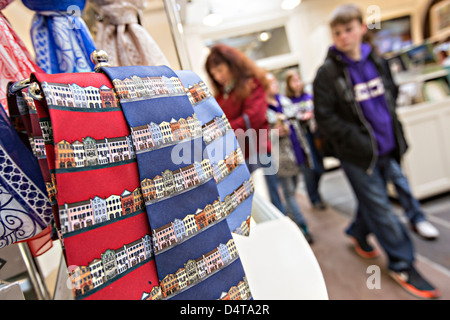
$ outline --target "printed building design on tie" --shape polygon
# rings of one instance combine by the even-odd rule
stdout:
[[[153,122],[144,125],[131,128],[131,136],[135,147],[136,153],[148,152],[160,148],[172,145],[202,136],[202,129],[195,113],[185,119],[181,118],[177,120],[173,118],[169,121],[164,121],[158,124]]]
[[[219,300],[247,300],[251,298],[251,294],[248,282],[247,283],[247,278],[244,276],[243,280],[239,282],[236,286],[232,286],[227,292],[223,292],[220,296]]]
[[[230,130],[232,130],[231,126],[228,120],[225,115],[224,113],[221,117],[218,116],[206,123],[202,126],[204,140],[207,145],[216,139],[217,139],[223,136]]]
[[[28,137],[33,154],[35,155],[37,159],[46,159],[46,155],[45,144],[46,144],[52,141],[52,131],[50,121],[43,121],[42,124],[40,119],[39,123],[41,130],[41,135],[31,135]],[[34,103],[34,99],[26,92],[22,92],[22,96],[17,94],[16,99],[19,112],[22,116],[30,114],[37,114],[36,107]]]
[[[100,257],[95,259],[86,266],[77,266],[68,273],[72,283],[72,290],[74,297],[79,298],[83,295],[87,294],[92,290],[97,289],[99,290],[110,282],[124,274],[133,270],[153,258],[153,254],[151,242],[151,238],[148,234],[142,237],[117,249],[108,249],[103,252]]]
[[[74,203],[65,203],[59,207],[59,214],[61,233],[68,236],[72,232],[95,226],[99,226],[123,217],[143,212],[145,205],[141,191],[139,186],[132,191],[124,190],[122,194],[118,195],[110,195],[109,197],[103,198],[96,196],[87,200]]]
[[[55,169],[74,169],[88,167],[94,167],[110,164],[114,164],[131,160],[136,157],[130,136],[119,137],[99,139],[95,139],[89,136],[83,138],[82,141],[77,140],[73,142],[70,142],[63,140],[55,144]]]
[[[167,250],[188,240],[203,231],[227,218],[239,205],[253,194],[254,190],[252,182],[247,180],[230,194],[224,197],[224,201],[220,201],[220,197],[211,204],[206,205],[204,208],[198,208],[195,213],[188,213],[183,219],[176,219],[165,225],[153,230],[152,233],[154,244],[154,248],[155,256]],[[235,232],[239,234],[247,235],[249,232],[250,215]]]
[[[155,255],[163,252],[171,248],[188,240],[196,235],[201,231],[203,231],[224,219],[227,215],[222,204],[219,197],[212,204],[208,204],[203,208],[197,209],[195,213],[188,214],[182,219],[176,219],[173,221],[152,231]]]
[[[245,162],[241,149],[239,147],[234,151],[233,151],[228,155],[226,155],[224,159],[212,164],[212,169],[215,181],[218,183],[224,179],[234,171],[234,170]]]
[[[122,80],[118,79],[114,79],[112,82],[116,91],[117,95],[122,102],[128,102],[160,97],[168,96],[186,95],[185,89],[178,77],[173,77],[169,78],[165,76],[159,77],[158,76],[152,77],[145,77],[143,78],[135,75]]]
[[[141,187],[145,203],[148,205],[187,191],[208,182],[213,176],[213,174],[209,159],[205,159],[200,162],[195,162],[187,166],[172,171],[168,169],[152,178],[146,178],[141,181]]]
[[[185,262],[183,267],[179,268],[175,273],[166,275],[160,282],[160,287],[154,286],[150,293],[143,292],[141,300],[162,300],[170,298],[186,290],[213,275],[229,265],[239,258],[238,252],[233,239],[231,239],[225,244],[221,243],[214,249],[209,252],[203,254],[196,259],[191,259]],[[242,291],[242,296],[248,298],[252,297],[248,285],[241,285]]]
[[[212,95],[209,89],[203,81],[199,81],[199,82],[189,86],[186,88],[186,92],[190,102],[194,106],[207,99],[211,97],[212,97]]]
[[[100,88],[97,88],[92,86],[82,87],[74,83],[70,84],[54,83],[42,82],[41,84],[47,103],[49,107],[66,108],[70,108],[70,110],[95,110],[99,111],[107,109],[118,109],[120,106],[114,89],[110,88],[103,84]]]

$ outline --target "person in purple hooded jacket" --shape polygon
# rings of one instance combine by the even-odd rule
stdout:
[[[373,258],[380,254],[368,241],[369,234],[373,234],[387,255],[389,275],[408,292],[422,298],[437,298],[441,293],[421,275],[415,267],[414,248],[406,228],[395,215],[389,199],[386,184],[393,169],[399,169],[400,160],[407,148],[401,124],[395,114],[395,104],[396,88],[386,64],[372,52],[370,45],[363,43],[363,37],[368,28],[363,22],[362,12],[356,5],[346,4],[335,9],[330,18],[331,33],[334,44],[330,49],[324,63],[319,69],[313,83],[314,103],[314,115],[324,142],[324,153],[338,158],[355,194],[358,204],[356,215],[345,232],[353,241],[357,253],[364,258]]]

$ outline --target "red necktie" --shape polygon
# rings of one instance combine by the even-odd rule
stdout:
[[[243,268],[226,218],[247,195],[247,190],[243,185],[240,191],[229,187],[229,201],[221,200],[213,173],[204,138],[202,124],[193,108],[184,86],[176,73],[167,67],[140,67],[114,67],[101,69],[108,75],[115,87],[126,119],[131,129],[136,152],[140,179],[155,246],[155,259],[160,282],[162,299],[218,299],[229,296],[239,287],[238,295],[232,294],[233,298],[246,299],[251,297]]]
[[[59,210],[59,229],[67,265],[74,285],[73,292],[77,299],[141,299],[143,292],[152,292],[152,288],[158,284],[151,241],[151,232],[143,202],[136,162],[129,138],[130,132],[120,107],[112,90],[112,85],[105,75],[97,73],[60,74],[52,75],[37,73],[32,75],[32,81],[37,81],[43,90],[45,101],[39,101],[35,104],[40,121],[50,120],[53,134],[53,141],[46,144],[47,156],[50,172],[54,174],[57,192],[56,197]]]

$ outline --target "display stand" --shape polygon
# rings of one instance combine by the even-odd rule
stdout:
[[[311,248],[297,225],[288,217],[283,215],[269,202],[255,193],[253,201],[252,217],[259,222],[252,226],[249,238],[233,234],[234,239],[237,247],[245,270],[252,295],[255,300],[328,300],[328,295],[326,285],[319,265]]]
[[[399,119],[402,123],[405,136],[409,144],[409,148],[402,161],[402,167],[409,181],[411,189],[416,198],[420,200],[450,191],[450,169],[448,165],[450,161],[450,96],[439,99],[434,99],[434,101],[427,101],[410,105],[398,107],[397,112]],[[411,74],[404,74],[396,77],[397,84],[402,84],[415,83],[420,87],[424,82],[436,79],[444,80],[448,76],[449,70],[443,69],[428,73],[422,73],[418,72]],[[395,194],[391,188],[390,192],[395,198]]]
[[[27,243],[19,243],[19,248],[24,262],[33,288],[35,293],[38,300],[50,300],[50,295],[45,283],[45,280],[40,269],[39,268],[33,256],[32,255]]]

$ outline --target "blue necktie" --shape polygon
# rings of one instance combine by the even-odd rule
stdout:
[[[8,118],[2,107],[0,109],[0,248],[20,241],[24,241],[37,235],[51,224],[53,216],[45,185],[37,160],[29,149],[20,139]]]
[[[237,140],[232,129],[228,122],[224,113],[210,92],[203,80],[195,73],[191,71],[176,71],[185,88],[188,90],[188,95],[195,111],[199,119],[203,125],[205,137],[207,143],[206,147],[221,200],[225,203],[228,209],[227,220],[231,232],[243,235],[249,235],[250,229],[250,221],[253,193],[253,187],[249,171],[247,167]],[[235,201],[236,197],[240,201]]]
[[[227,218],[244,193],[232,195],[235,190],[231,188],[226,202],[222,200],[223,194],[218,191],[204,137],[204,122],[200,120],[178,75],[167,67],[143,67],[114,67],[101,69],[108,76],[113,84],[132,135],[136,153],[142,192],[144,196],[148,217],[152,232],[157,270],[160,281],[161,299],[219,299],[232,296],[241,299],[250,299],[251,295],[240,259],[235,247]],[[251,190],[249,181],[247,188]]]

